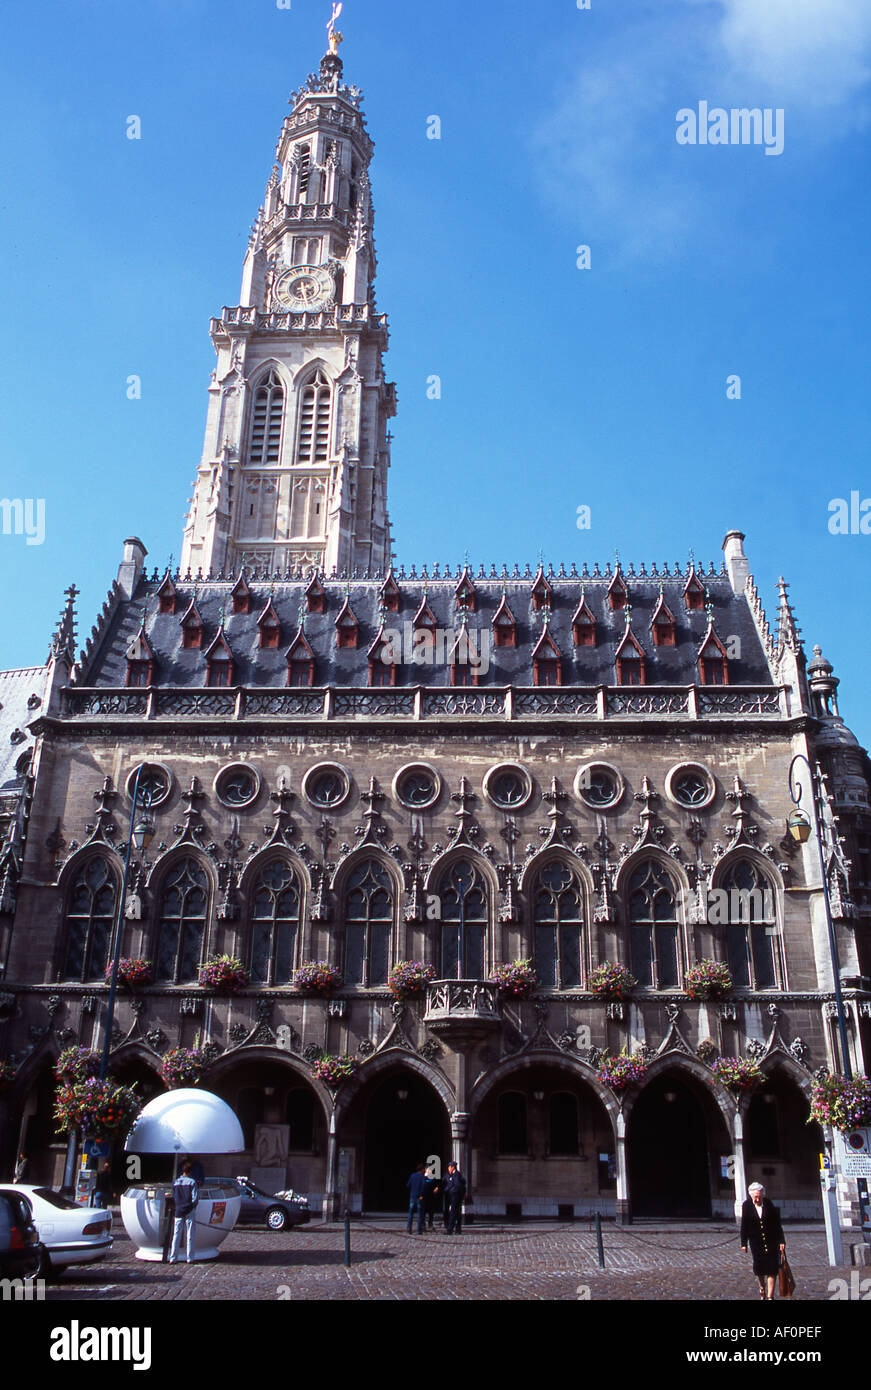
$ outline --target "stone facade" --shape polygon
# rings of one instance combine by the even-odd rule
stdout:
[[[813,1073],[838,1067],[834,983],[817,846],[822,833],[853,1067],[864,1074],[871,1042],[871,818],[868,759],[838,714],[836,677],[818,649],[808,664],[783,581],[773,632],[750,574],[740,531],[727,534],[722,566],[423,571],[392,568],[386,509],[386,423],[393,401],[380,364],[386,329],[375,325],[367,141],[356,92],[341,85],[341,62],[331,54],[295,100],[245,265],[242,304],[212,323],[219,360],[182,571],[147,575],[143,542],[133,537],[85,649],[75,656],[72,591],[29,712],[28,763],[6,786],[0,1051],[17,1069],[0,1102],[2,1160],[24,1145],[41,1180],[57,1179],[63,1153],[51,1131],[51,1064],[65,1045],[101,1046],[107,1019],[106,967],[119,910],[136,772],[143,766],[155,838],[133,857],[123,905],[121,954],[153,962],[155,983],[117,999],[112,1040],[112,1072],[156,1091],[163,1052],[178,1045],[206,1051],[206,1082],[240,1113],[249,1150],[219,1166],[304,1191],[326,1211],[397,1209],[413,1164],[457,1156],[470,1181],[470,1212],[523,1216],[728,1215],[758,1177],[790,1217],[819,1213],[818,1132],[805,1124]],[[252,550],[244,536],[251,449],[273,440],[276,455],[255,465],[284,499]],[[328,501],[312,547],[278,522],[301,475],[322,481]],[[199,987],[198,966],[215,952],[242,958],[252,982],[231,997]],[[801,848],[785,831],[796,755],[824,776],[800,795],[815,832]],[[713,1070],[718,1056],[757,1059],[767,1085],[736,1100]],[[721,1001],[690,998],[685,972],[708,959],[730,966],[734,987]],[[491,978],[500,963],[533,960],[540,983],[529,999],[502,995]],[[417,998],[396,999],[387,976],[399,961],[425,962],[434,979]],[[294,972],[310,961],[329,961],[342,981],[331,998],[304,995]],[[322,389],[328,458],[298,461],[302,411],[311,408],[314,434]],[[624,964],[638,981],[628,998],[607,1000],[592,990],[597,968]],[[602,1062],[626,1052],[645,1070],[624,1090],[602,1081]],[[320,1055],[354,1058],[350,1078],[330,1088],[311,1069]],[[330,294],[328,306],[287,309],[288,296]],[[299,261],[302,224],[319,243],[318,261]]]

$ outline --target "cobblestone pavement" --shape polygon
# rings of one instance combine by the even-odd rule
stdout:
[[[467,1227],[461,1236],[448,1237],[442,1230],[408,1237],[401,1223],[365,1221],[352,1225],[352,1267],[345,1268],[342,1225],[314,1224],[276,1235],[255,1227],[232,1232],[222,1247],[220,1260],[189,1266],[145,1263],[134,1258],[134,1248],[116,1218],[112,1255],[95,1264],[72,1269],[46,1287],[46,1301],[176,1300],[181,1299],[238,1300],[668,1300],[759,1301],[748,1257],[740,1255],[735,1229],[726,1225],[604,1227],[606,1272],[598,1271],[594,1232],[582,1226]],[[823,1227],[787,1228],[787,1248],[797,1284],[796,1300],[830,1300],[830,1280],[839,1276],[850,1284],[851,1269],[833,1270],[828,1267]],[[854,1271],[862,1280],[871,1277],[868,1269]]]

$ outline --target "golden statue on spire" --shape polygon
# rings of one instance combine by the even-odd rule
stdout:
[[[336,22],[342,13],[343,7],[343,3],[333,3],[332,10],[332,15],[327,27],[330,53],[338,55],[338,45],[343,42],[343,36],[341,32],[336,29]]]

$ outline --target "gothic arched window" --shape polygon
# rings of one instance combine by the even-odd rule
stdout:
[[[631,876],[628,889],[630,933],[631,970],[640,985],[660,989],[675,988],[679,982],[678,953],[678,927],[675,884],[668,872],[657,860],[650,858],[639,865]]]
[[[728,962],[734,985],[740,987],[772,990],[777,984],[776,951],[777,922],[774,893],[770,881],[750,858],[742,858],[734,863],[723,877],[721,885],[728,895],[726,941]]]
[[[208,907],[209,893],[208,878],[203,868],[193,858],[185,858],[175,865],[165,880],[160,904],[156,978],[159,982],[176,983],[195,981],[202,954]]]
[[[249,463],[253,465],[276,465],[280,462],[281,440],[285,396],[283,387],[276,371],[272,369],[255,390],[253,402],[249,451]]]
[[[575,988],[581,985],[581,946],[583,922],[583,892],[580,880],[563,862],[555,861],[544,867],[536,877],[534,892],[534,944],[536,971],[540,982],[546,988]]]
[[[251,914],[251,980],[270,985],[286,984],[290,981],[294,967],[295,951],[300,919],[300,894],[297,880],[291,868],[285,861],[277,859],[265,866],[256,881],[253,892]]]
[[[103,980],[106,970],[115,916],[117,884],[106,860],[101,857],[93,857],[79,870],[70,887],[66,915],[66,948],[63,979],[86,981]]]
[[[367,859],[356,866],[349,876],[345,892],[345,983],[372,986],[386,983],[389,968],[391,939],[394,919],[394,893],[391,879],[386,869],[375,859]]]
[[[480,979],[484,978],[485,943],[489,917],[489,894],[483,876],[469,860],[457,860],[450,866],[440,880],[439,895],[441,904],[442,938],[442,952],[441,971],[442,978]]]
[[[300,390],[299,419],[295,462],[299,465],[318,465],[327,463],[329,452],[332,388],[323,370],[318,370]]]

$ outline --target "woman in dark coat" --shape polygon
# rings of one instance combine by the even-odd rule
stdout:
[[[753,1257],[753,1270],[758,1279],[760,1300],[773,1301],[775,1285],[782,1254],[785,1250],[785,1242],[779,1210],[764,1194],[765,1190],[761,1184],[755,1183],[748,1188],[749,1195],[743,1204],[741,1220],[740,1241],[742,1253],[746,1253],[748,1243]]]

